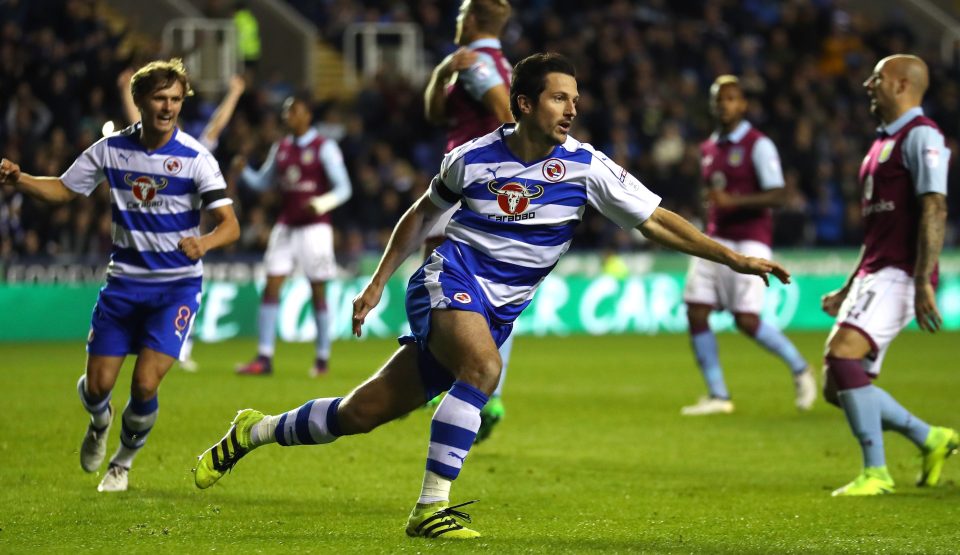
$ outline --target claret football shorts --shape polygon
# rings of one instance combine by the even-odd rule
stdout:
[[[872,350],[866,362],[866,371],[874,377],[879,374],[884,356],[890,344],[902,329],[907,326],[914,317],[914,298],[915,286],[912,277],[900,268],[886,267],[874,273],[856,277],[853,281],[849,292],[840,309],[830,337],[834,335],[839,327],[845,327],[857,330],[867,338]]]

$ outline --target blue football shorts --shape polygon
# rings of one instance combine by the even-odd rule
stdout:
[[[202,279],[198,277],[168,282],[153,282],[116,278],[109,279],[100,292],[93,312],[87,344],[87,352],[94,355],[113,356],[122,356],[139,353],[142,348],[148,348],[178,359],[184,343],[189,336],[200,303]]]
[[[466,310],[481,314],[486,319],[492,338],[499,348],[512,332],[513,322],[501,322],[492,318],[493,310],[486,305],[487,300],[472,274],[465,269],[453,256],[445,257],[435,251],[410,279],[407,287],[405,307],[412,334],[397,338],[401,345],[416,343],[419,357],[418,365],[426,399],[429,400],[451,387],[455,379],[452,373],[439,362],[429,350],[427,344],[430,333],[432,309]]]

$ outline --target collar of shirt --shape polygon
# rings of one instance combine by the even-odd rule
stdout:
[[[473,50],[480,48],[485,48],[502,49],[500,40],[496,38],[484,38],[473,41],[467,45],[467,48]]]
[[[745,120],[740,122],[734,130],[730,133],[722,136],[719,131],[714,132],[711,137],[714,142],[720,143],[722,142],[739,143],[753,126],[747,121]]]
[[[900,131],[906,124],[916,117],[924,115],[923,109],[919,106],[910,109],[903,114],[891,123],[887,124],[884,124],[877,128],[878,134],[885,134],[888,136],[893,135]]]
[[[296,141],[297,145],[301,148],[305,147],[312,141],[317,137],[318,133],[315,128],[311,127],[302,135],[296,137]]]

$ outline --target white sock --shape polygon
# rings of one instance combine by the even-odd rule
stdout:
[[[276,442],[275,435],[275,431],[281,415],[272,416],[267,414],[262,420],[254,425],[251,429],[251,441],[254,446],[258,446]]]
[[[449,495],[452,484],[452,480],[443,477],[427,469],[424,478],[422,488],[418,504],[425,504],[445,501],[449,501]]]

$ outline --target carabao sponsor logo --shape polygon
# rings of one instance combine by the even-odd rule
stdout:
[[[164,189],[168,183],[167,179],[163,178],[155,178],[148,176],[141,176],[135,177],[129,173],[124,175],[124,180],[127,185],[131,187],[134,197],[143,204],[150,203],[154,198],[159,190]]]
[[[498,205],[504,213],[512,215],[521,214],[528,208],[530,200],[538,198],[543,195],[544,191],[543,187],[539,185],[535,185],[530,187],[517,182],[509,182],[502,186],[498,186],[496,180],[488,182],[488,190],[497,196]]]

